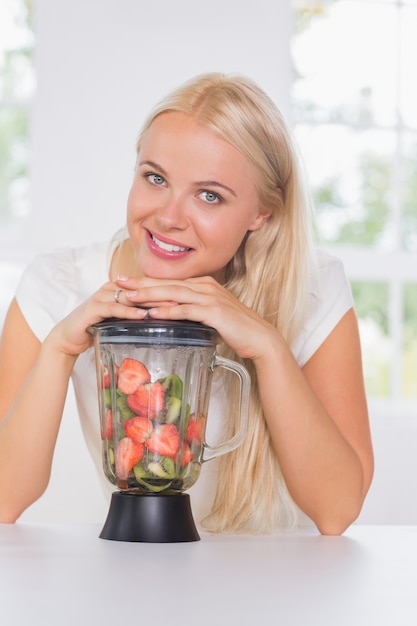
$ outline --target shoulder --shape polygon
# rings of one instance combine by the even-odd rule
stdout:
[[[67,289],[75,289],[79,294],[86,290],[89,294],[90,290],[108,279],[111,257],[115,246],[114,240],[94,243],[81,247],[56,249],[40,255],[27,270],[42,275],[49,274],[49,279]]]
[[[317,272],[316,281],[312,280],[311,290],[311,294],[319,302],[331,299],[333,300],[338,298],[340,294],[345,292],[350,298],[350,285],[346,273],[344,265],[341,259],[323,250],[316,250],[317,268]]]
[[[79,291],[84,289],[85,285],[91,277],[97,275],[97,270],[101,276],[107,271],[107,253],[109,249],[109,241],[76,248],[64,248],[52,249],[37,256],[25,270],[18,288],[18,294],[24,285],[31,283],[36,283],[37,287],[48,291],[55,289],[64,292]]]
[[[293,346],[293,352],[300,366],[304,365],[328,336],[348,310],[353,307],[353,300],[351,288],[343,263],[340,259],[322,250],[316,250],[316,273],[312,274],[304,325],[296,339]]]
[[[110,241],[94,243],[86,246],[74,248],[67,247],[50,250],[37,256],[24,271],[16,290],[16,299],[23,314],[32,330],[40,340],[44,339],[52,327],[108,280],[110,259],[117,243],[114,238]]]

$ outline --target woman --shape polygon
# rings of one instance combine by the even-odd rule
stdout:
[[[215,327],[222,339],[221,352],[245,364],[252,376],[250,431],[242,448],[222,457],[216,495],[206,524],[211,530],[267,532],[292,520],[298,509],[312,520],[322,534],[340,534],[357,518],[372,479],[373,458],[362,372],[359,335],[349,286],[339,261],[313,249],[309,211],[292,143],[284,123],[274,104],[255,84],[244,78],[215,74],[199,77],[167,97],[148,118],[138,141],[136,170],[127,205],[127,238],[117,236],[109,245],[97,244],[83,249],[59,251],[40,257],[24,275],[5,322],[0,355],[0,521],[13,522],[46,489],[68,383],[72,375],[82,424],[88,445],[99,466],[100,447],[94,367],[89,326],[106,318],[143,319],[147,314],[156,319],[193,320]]]

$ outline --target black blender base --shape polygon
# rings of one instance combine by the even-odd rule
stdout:
[[[158,494],[139,495],[126,492],[113,492],[109,510],[105,524],[99,536],[103,539],[131,542],[147,542],[160,543],[200,541],[191,510],[189,494],[168,495]]]

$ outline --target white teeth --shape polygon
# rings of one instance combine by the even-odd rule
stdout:
[[[159,240],[153,235],[152,234],[152,238],[154,242],[155,243],[162,249],[171,252],[185,252],[189,250],[190,250],[190,248],[182,247],[168,244]]]

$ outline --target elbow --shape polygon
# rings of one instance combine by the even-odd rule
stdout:
[[[315,521],[317,528],[322,535],[339,536],[343,534],[358,518],[360,514],[369,488],[372,480],[373,470],[371,470],[366,481],[362,481],[361,488],[348,496],[346,493],[343,502],[333,503],[333,506],[326,507],[326,511],[318,518]]]
[[[27,498],[23,499],[20,497],[18,492],[13,494],[3,495],[0,500],[0,523],[5,524],[12,524],[18,521],[20,517],[44,492],[43,490],[42,493],[37,494],[36,496],[27,494]]]
[[[10,524],[14,523],[18,520],[24,509],[18,507],[16,502],[14,502],[12,498],[8,498],[0,500],[0,523],[5,524]]]
[[[315,522],[318,530],[322,535],[329,536],[340,536],[354,523],[359,516],[362,506],[362,502],[354,507],[351,507],[348,511],[331,512]]]
[[[13,497],[8,494],[4,493],[4,491],[0,490],[1,497],[0,498],[0,524],[6,524],[15,523],[20,516],[22,511],[17,508]]]
[[[17,515],[11,512],[5,511],[0,511],[0,524],[13,524],[16,522],[20,515]]]
[[[354,520],[346,522],[341,521],[329,521],[322,524],[317,524],[317,527],[321,535],[328,536],[339,536],[343,534],[347,530]]]

